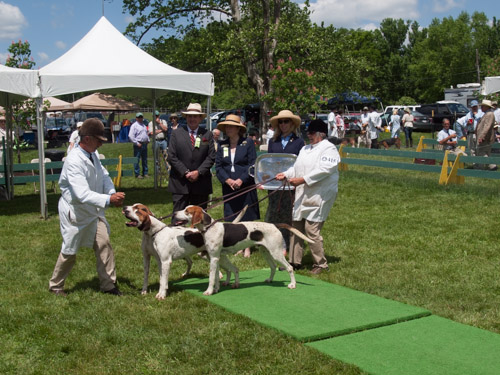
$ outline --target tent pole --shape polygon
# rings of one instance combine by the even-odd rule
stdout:
[[[208,96],[207,99],[207,130],[208,128],[211,132],[212,130],[212,125],[210,116],[211,110],[211,96]]]
[[[14,185],[13,181],[14,177],[13,166],[13,126],[12,122],[13,116],[12,109],[9,95],[7,93],[6,102],[7,103],[6,108],[6,131],[5,146],[4,155],[3,155],[6,167],[5,171],[6,185],[7,190],[8,200],[12,200],[14,197]]]
[[[46,219],[48,218],[48,209],[46,189],[46,175],[44,159],[45,158],[44,151],[44,128],[42,120],[42,112],[43,98],[36,98],[37,110],[36,117],[37,115],[38,147],[39,169],[40,193],[41,218]]]
[[[153,99],[152,118],[152,145],[154,160],[153,169],[154,167],[154,189],[156,190],[158,187],[158,173],[157,169],[158,162],[156,146],[156,123],[155,119],[156,103],[156,89],[153,89],[152,92]]]

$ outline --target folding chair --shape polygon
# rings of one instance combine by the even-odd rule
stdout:
[[[56,182],[54,181],[51,182],[51,187],[54,191],[54,193],[57,193],[57,189]],[[51,162],[51,159],[49,158],[44,158],[44,165]],[[37,189],[36,182],[33,182],[34,186],[34,191],[36,194],[39,190]],[[31,160],[31,163],[39,163],[39,159],[37,158]],[[32,170],[32,175],[34,176],[36,175],[35,170]],[[50,174],[54,174],[52,167],[50,170]]]

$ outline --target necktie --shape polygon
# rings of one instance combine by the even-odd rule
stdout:
[[[191,136],[190,134],[192,147],[194,147],[195,143],[195,140],[194,131],[191,131]]]
[[[94,165],[94,161],[91,152],[89,155],[89,158],[93,165]]]

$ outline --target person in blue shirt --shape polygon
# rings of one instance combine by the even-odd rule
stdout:
[[[303,139],[298,136],[297,132],[301,123],[301,118],[288,110],[282,110],[275,116],[271,118],[270,122],[274,130],[274,137],[269,141],[268,148],[268,153],[285,153],[298,155],[305,143]],[[294,199],[294,189],[289,192],[277,192],[269,197],[267,210],[265,220],[270,223],[285,223],[291,225],[292,221],[292,210]],[[280,229],[284,239],[283,250],[286,255],[290,241],[289,231],[285,229]]]
[[[149,141],[148,128],[144,121],[144,115],[140,112],[136,114],[136,121],[132,125],[130,129],[129,135],[129,139],[133,144],[133,149],[134,155],[137,159],[136,163],[134,163],[134,169],[135,177],[140,179],[149,177],[148,176],[147,153],[147,149]],[[142,176],[141,174],[139,162],[142,158]]]

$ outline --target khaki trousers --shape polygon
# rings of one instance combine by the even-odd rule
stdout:
[[[100,219],[99,220],[93,247],[95,252],[97,273],[100,281],[100,287],[101,291],[107,291],[112,289],[115,287],[116,279],[116,272],[114,254],[110,242],[106,224]],[[76,261],[76,255],[67,255],[60,253],[55,266],[52,277],[49,282],[49,290],[63,290],[65,281]]]
[[[309,244],[313,259],[313,267],[328,268],[327,260],[325,256],[323,245],[323,239],[320,232],[325,222],[314,222],[304,219],[300,221],[293,221],[292,226],[303,233],[315,242]],[[290,240],[289,262],[295,264],[301,264],[304,251],[304,240],[291,233]]]

